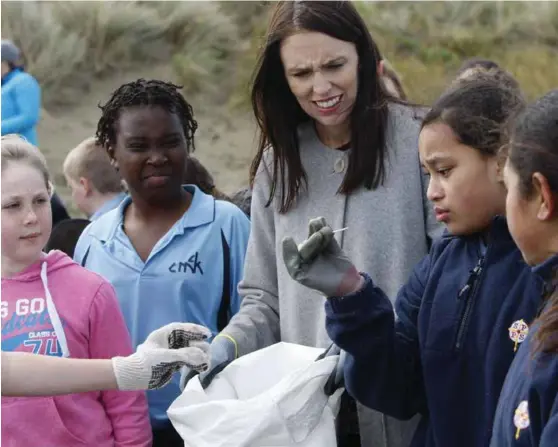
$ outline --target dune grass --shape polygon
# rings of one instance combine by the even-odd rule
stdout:
[[[101,1],[45,2],[31,1],[21,2],[3,1],[2,6],[2,37],[14,40],[23,50],[28,70],[36,76],[43,86],[46,107],[71,104],[79,100],[80,93],[87,89],[93,80],[108,75],[116,70],[130,70],[143,64],[168,62],[174,66],[187,91],[212,90],[210,86],[226,76],[225,64],[229,57],[233,57],[237,39],[237,27],[226,15],[221,13],[217,3],[200,1],[196,2]]]
[[[482,57],[494,60],[516,77],[529,98],[533,99],[558,86],[558,2],[460,2],[373,2],[357,2],[357,6],[384,54],[401,74],[405,86],[414,102],[430,103],[439,95],[464,60],[471,57]]]
[[[256,56],[264,34],[271,2],[162,2],[150,1],[20,2],[2,1],[2,38],[12,38],[22,49],[26,57],[27,67],[43,85],[46,108],[75,103],[94,80],[111,74],[116,70],[129,70],[144,64],[169,62],[188,93],[206,96],[208,103],[227,104],[233,109],[247,108],[249,85]],[[516,76],[531,99],[558,86],[558,2],[366,2],[360,1],[355,3],[385,55],[400,74],[412,101],[428,104],[440,93],[463,60],[474,55],[494,59]]]

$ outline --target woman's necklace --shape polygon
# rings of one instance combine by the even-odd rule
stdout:
[[[346,167],[347,163],[346,158],[346,151],[350,149],[350,147],[351,143],[349,142],[345,144],[335,150],[341,152],[341,156],[334,162],[334,166],[333,169],[335,173],[341,173],[345,172]]]

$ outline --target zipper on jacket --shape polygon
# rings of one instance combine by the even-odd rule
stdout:
[[[456,350],[460,350],[462,346],[463,340],[473,306],[475,297],[478,291],[479,284],[485,258],[483,255],[478,261],[475,267],[471,272],[466,285],[461,289],[458,295],[458,299],[465,300],[465,308],[459,323],[455,346]]]

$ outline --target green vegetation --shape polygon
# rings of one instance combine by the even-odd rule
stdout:
[[[227,103],[231,108],[244,107],[248,104],[248,87],[258,49],[265,31],[270,2],[159,2],[137,1],[43,2],[17,2],[3,1],[2,6],[2,37],[14,39],[26,55],[28,69],[36,76],[44,87],[46,107],[75,103],[92,80],[109,75],[116,70],[129,70],[144,64],[171,63],[187,94],[200,94],[217,104]],[[399,72],[412,100],[428,104],[441,92],[463,59],[477,55],[494,59],[516,76],[531,99],[558,86],[558,2],[461,2],[356,2],[358,7],[385,56]]]

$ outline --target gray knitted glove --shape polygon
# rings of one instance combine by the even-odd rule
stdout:
[[[344,296],[359,290],[364,282],[361,276],[351,261],[345,254],[336,241],[332,230],[327,224],[324,218],[320,217],[309,221],[309,238],[298,246],[291,237],[284,238],[282,242],[283,252],[283,259],[289,274],[294,280],[305,286],[318,291],[327,297]]]
[[[227,335],[217,335],[211,344],[209,350],[209,367],[203,372],[199,374],[199,378],[202,388],[206,389],[217,375],[222,371],[233,361],[237,358],[237,345],[233,338]],[[199,373],[188,368],[183,368],[181,378],[181,391],[185,388],[187,383]]]
[[[139,345],[135,353],[127,357],[116,357],[112,359],[114,372],[119,390],[136,390],[155,389],[163,387],[171,381],[173,374],[185,366],[195,371],[206,371],[210,359],[208,358],[209,344],[206,340],[211,336],[211,332],[205,327],[190,323],[171,323],[151,333],[143,344]]]

